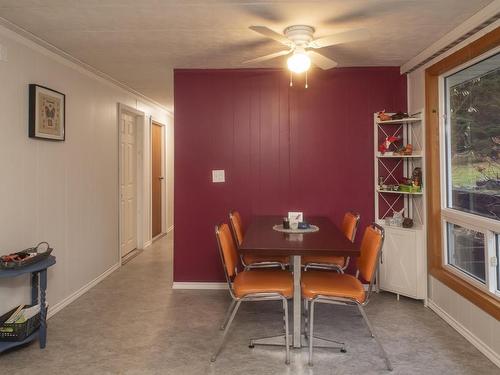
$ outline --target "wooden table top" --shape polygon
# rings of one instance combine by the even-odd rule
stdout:
[[[273,230],[273,226],[282,223],[282,216],[257,216],[252,218],[251,222],[246,231],[243,242],[239,248],[239,251],[245,254],[264,255],[278,255],[282,256],[299,255],[324,255],[359,256],[359,250],[356,245],[349,241],[342,232],[327,217],[307,217],[306,221],[319,227],[319,231],[313,233],[295,234],[287,234]]]

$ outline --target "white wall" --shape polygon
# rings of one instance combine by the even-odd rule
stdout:
[[[429,306],[486,355],[491,360],[498,366],[500,366],[500,322],[436,279],[429,275]],[[408,75],[408,110],[410,114],[425,109],[425,69],[431,65],[482,36],[488,32],[500,26],[499,20],[458,45],[444,54],[433,60],[421,68],[413,72]]]
[[[172,124],[172,119],[164,109],[101,78],[0,26],[0,43],[7,51],[7,61],[0,62],[0,254],[22,249],[47,240],[55,249],[57,264],[49,270],[48,300],[52,307],[66,299],[119,262],[118,223],[118,145],[117,106],[119,102],[140,110],[166,124]],[[28,83],[41,84],[66,94],[66,142],[52,142],[28,138]],[[28,278],[23,277],[13,280],[0,280],[0,313],[17,304],[29,302]]]

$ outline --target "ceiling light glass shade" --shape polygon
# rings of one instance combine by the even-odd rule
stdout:
[[[299,52],[300,53],[295,53],[290,57],[289,57],[287,61],[287,65],[289,70],[295,73],[301,73],[306,71],[309,69],[311,65],[311,61],[309,57],[305,53]]]

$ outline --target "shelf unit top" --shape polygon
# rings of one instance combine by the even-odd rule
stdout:
[[[395,124],[415,123],[421,121],[421,118],[411,117],[408,118],[395,120],[391,120],[381,121],[377,119],[376,122],[379,125],[383,125],[388,124],[386,125]]]

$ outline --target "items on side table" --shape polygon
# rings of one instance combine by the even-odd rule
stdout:
[[[29,248],[22,251],[1,256],[0,259],[0,269],[16,269],[21,268],[34,263],[41,261],[45,259],[50,255],[53,250],[47,242],[41,242],[34,247]]]

